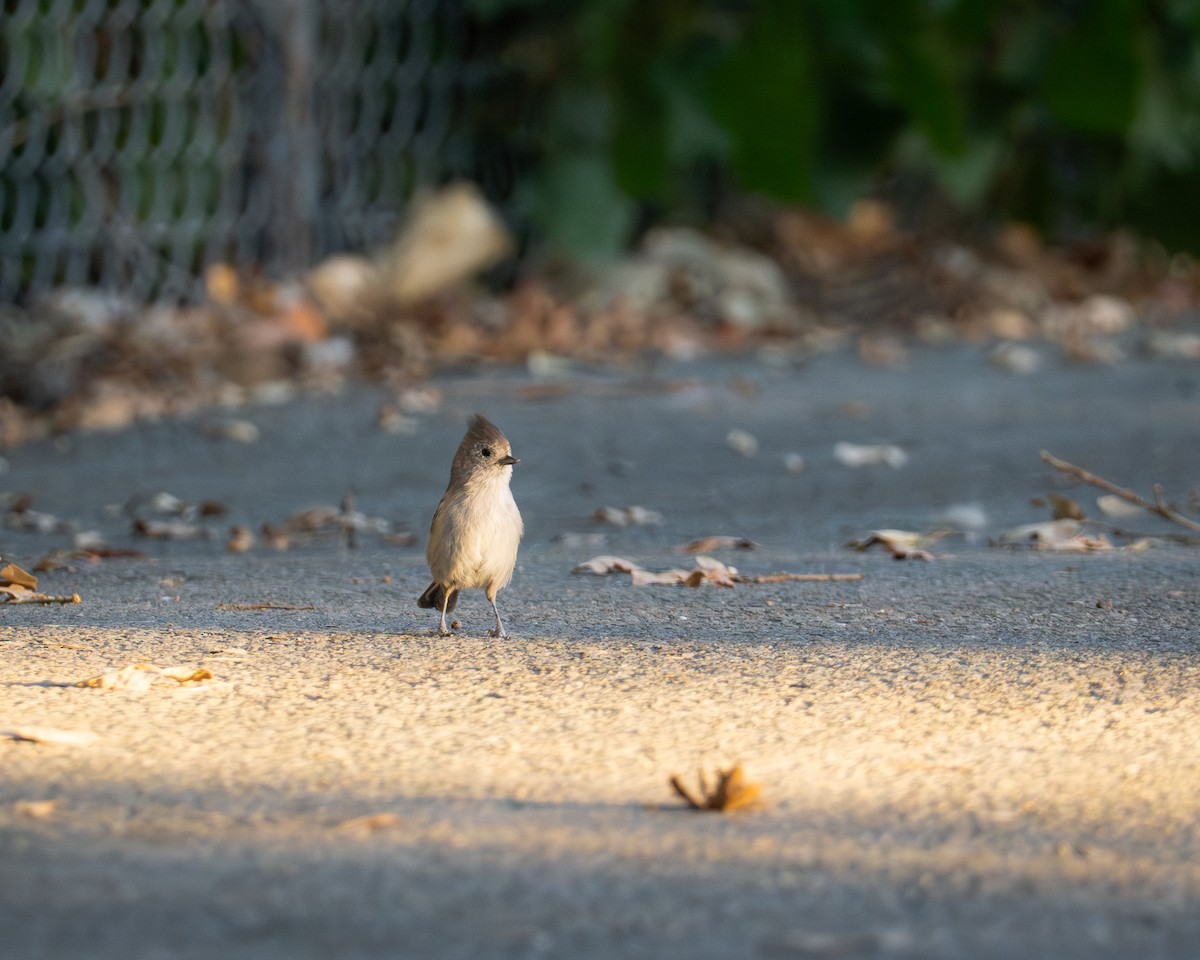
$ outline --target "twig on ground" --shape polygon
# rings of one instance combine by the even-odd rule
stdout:
[[[863,573],[814,573],[802,574],[784,572],[780,573],[750,576],[740,576],[733,578],[740,582],[747,582],[763,584],[786,582],[830,582],[857,581],[863,579]]]
[[[1171,509],[1163,500],[1161,484],[1154,484],[1155,502],[1150,502],[1133,491],[1119,486],[1085,469],[1060,459],[1043,450],[1040,455],[1042,460],[1062,472],[1072,475],[1085,482],[1098,487],[1139,506],[1148,511],[1196,532],[1200,532],[1200,524]]]
[[[222,603],[217,605],[216,609],[222,611],[252,611],[281,610],[298,611],[315,610],[316,606],[308,605],[303,606],[287,604],[265,602],[263,603]]]
[[[746,781],[740,763],[726,771],[718,771],[716,786],[710,787],[702,768],[699,772],[698,779],[700,791],[698,796],[687,788],[678,775],[672,775],[669,782],[674,791],[687,803],[688,808],[699,811],[731,812],[735,810],[752,808],[759,805],[760,786]]]

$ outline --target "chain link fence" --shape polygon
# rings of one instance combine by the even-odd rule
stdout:
[[[414,188],[472,172],[472,144],[460,117],[488,67],[471,59],[468,25],[456,0],[0,0],[0,303],[24,301],[43,289],[85,285],[111,289],[138,300],[190,300],[199,294],[204,266],[215,261],[253,267],[271,275],[293,274],[333,250],[370,248],[389,239]]]

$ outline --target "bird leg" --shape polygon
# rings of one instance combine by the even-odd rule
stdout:
[[[447,627],[446,620],[447,608],[448,608],[452,591],[448,590],[444,590],[444,597],[441,612],[441,617],[439,627],[439,635],[445,636],[450,632]]]
[[[496,626],[493,631],[489,631],[489,635],[495,637],[505,639],[510,639],[504,629],[498,610],[494,595],[488,597],[495,615],[496,622]]]

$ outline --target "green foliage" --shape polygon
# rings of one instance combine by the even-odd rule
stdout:
[[[536,105],[531,157],[536,171],[525,193],[528,213],[551,239],[591,255],[616,252],[630,239],[638,207],[679,217],[698,216],[711,204],[712,177],[696,177],[697,170],[719,170],[717,181],[838,212],[886,176],[926,184],[975,217],[1025,217],[1052,231],[1125,223],[1200,251],[1200,219],[1181,224],[1170,198],[1200,172],[1200,0],[754,0],[642,0],[470,0],[468,7],[487,30],[497,31],[521,95]]]

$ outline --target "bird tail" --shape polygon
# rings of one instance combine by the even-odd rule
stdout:
[[[418,605],[422,608],[430,608],[442,610],[444,602],[447,613],[453,610],[456,606],[459,590],[455,589],[449,591],[449,595],[447,600],[447,587],[434,581],[418,599]]]

